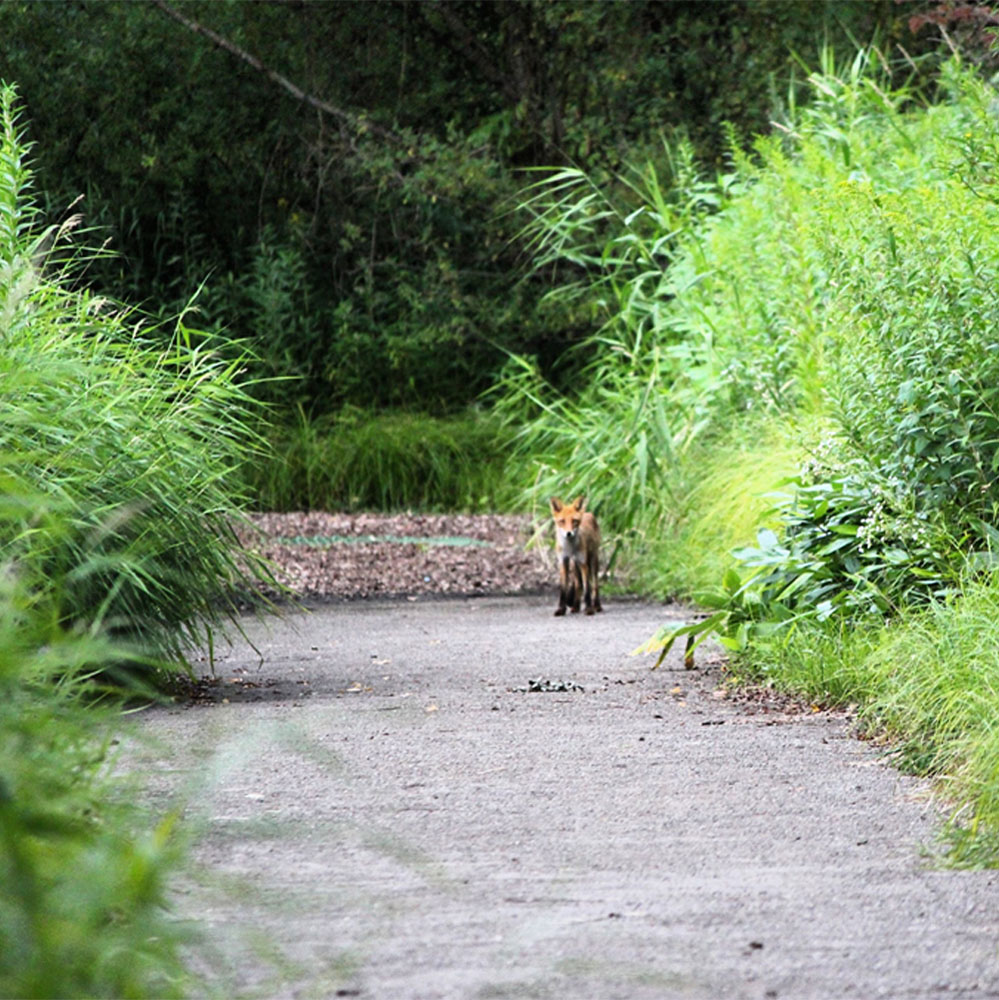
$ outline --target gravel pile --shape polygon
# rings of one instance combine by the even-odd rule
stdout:
[[[529,548],[533,527],[529,517],[492,515],[334,514],[312,512],[250,515],[252,527],[239,530],[243,544],[272,562],[277,580],[300,596],[339,599],[394,596],[504,594],[527,593],[557,588],[557,574],[547,538]]]

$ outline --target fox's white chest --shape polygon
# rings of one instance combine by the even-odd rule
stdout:
[[[562,560],[573,560],[577,562],[582,562],[582,552],[578,533],[573,534],[568,532],[558,531],[558,539],[559,555]]]

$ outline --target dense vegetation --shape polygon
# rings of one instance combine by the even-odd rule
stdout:
[[[8,2],[0,6],[0,78],[17,84],[36,144],[28,150],[10,85],[0,95],[0,445],[0,994],[170,996],[184,993],[183,934],[163,916],[164,883],[174,862],[172,821],[142,816],[110,775],[119,708],[107,682],[145,691],[180,662],[186,644],[225,625],[258,568],[234,556],[230,516],[245,500],[267,507],[533,509],[551,492],[585,491],[602,515],[611,555],[646,592],[697,597],[713,614],[649,645],[714,634],[735,653],[731,672],[787,686],[820,703],[856,703],[871,734],[891,741],[905,767],[947,779],[956,863],[999,862],[998,736],[999,292],[999,95],[970,64],[988,64],[989,8],[910,7],[947,30],[946,56],[911,35],[895,2],[454,3]],[[79,211],[119,253],[73,249]]]
[[[790,109],[778,132],[745,148],[732,141],[728,169],[707,180],[691,167],[689,152],[675,147],[672,185],[661,184],[655,160],[626,172],[619,190],[608,190],[577,170],[546,177],[524,201],[540,267],[559,257],[577,266],[573,281],[552,291],[603,311],[606,325],[584,348],[589,363],[580,393],[558,393],[525,358],[508,368],[500,405],[541,490],[554,489],[571,469],[573,490],[587,488],[620,532],[631,534],[647,587],[694,596],[714,614],[651,641],[650,649],[715,633],[739,656],[732,668],[794,688],[818,703],[857,703],[872,734],[892,738],[907,766],[946,779],[955,808],[955,859],[995,862],[999,835],[996,669],[999,658],[997,547],[999,540],[999,287],[995,172],[999,162],[999,94],[956,60],[943,68],[934,102],[923,107],[872,48],[839,67],[827,55],[809,101]]]
[[[176,321],[167,335],[148,326],[136,312],[78,286],[75,278],[87,255],[69,244],[72,220],[57,229],[43,227],[32,197],[27,147],[19,130],[14,90],[0,88],[0,477],[0,996],[174,996],[182,993],[181,930],[164,912],[164,879],[174,859],[173,818],[150,821],[112,778],[111,737],[119,730],[121,693],[148,696],[150,684],[177,668],[188,640],[205,638],[236,613],[235,590],[246,589],[255,568],[237,555],[230,517],[237,499],[233,477],[257,442],[249,415],[255,405],[240,384],[241,363],[230,349]]]
[[[642,151],[660,149],[661,135],[688,133],[701,156],[713,162],[721,153],[721,122],[730,120],[743,136],[766,129],[774,107],[786,101],[796,53],[811,60],[823,39],[841,49],[854,39],[906,34],[904,17],[892,0],[820,0],[803,6],[778,0],[602,3],[538,0],[511,2],[247,3],[234,0],[165,4],[10,0],[0,6],[0,77],[18,84],[32,128],[41,187],[55,216],[82,194],[87,223],[105,228],[119,256],[92,264],[87,280],[105,293],[173,316],[198,288],[199,324],[246,341],[260,359],[260,373],[295,378],[258,387],[296,420],[338,412],[344,403],[370,410],[391,406],[438,414],[461,411],[489,387],[506,350],[534,355],[549,376],[567,347],[593,331],[592,317],[572,308],[541,307],[549,275],[522,281],[524,253],[513,208],[526,168],[571,162],[606,180]],[[273,74],[305,93],[294,97]]]

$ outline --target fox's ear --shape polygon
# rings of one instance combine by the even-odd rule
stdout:
[[[563,506],[561,499],[557,497],[550,497],[550,503],[551,509],[553,513],[558,513],[562,510]]]
[[[585,495],[580,495],[577,499],[573,505],[579,513],[584,513],[586,504],[586,499]]]

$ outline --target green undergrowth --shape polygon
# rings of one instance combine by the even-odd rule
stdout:
[[[135,651],[122,648],[97,632],[60,627],[58,609],[19,583],[12,565],[0,566],[0,887],[0,997],[181,997],[192,983],[183,963],[184,950],[194,942],[190,931],[171,917],[166,906],[167,884],[181,862],[175,816],[150,817],[136,803],[135,789],[110,776],[113,755],[122,727],[118,699],[97,700],[92,673],[103,665],[134,657]]]
[[[508,440],[499,422],[478,411],[446,418],[407,412],[372,412],[348,408],[330,417],[310,418],[301,412],[289,421],[280,422],[270,434],[270,456],[247,463],[243,474],[258,510],[398,511],[403,510],[485,512],[510,510],[513,493],[508,463]]]
[[[140,805],[139,791],[114,776],[128,767],[115,759],[126,700],[156,698],[156,688],[184,669],[184,650],[235,622],[237,589],[248,591],[261,569],[239,554],[233,526],[240,500],[234,473],[261,444],[256,434],[257,408],[241,382],[245,361],[238,347],[203,336],[181,318],[154,332],[136,310],[90,293],[82,282],[91,253],[70,240],[77,220],[45,228],[31,194],[30,148],[21,133],[14,89],[0,84],[0,997],[176,997],[192,984],[183,961],[189,934],[166,910],[167,885],[181,860],[176,817],[152,818]]]
[[[569,359],[582,374],[568,393],[545,382],[532,358],[512,358],[497,389],[497,412],[510,429],[524,503],[551,492],[585,492],[616,535],[627,540],[637,579],[655,594],[694,597],[708,614],[679,628],[667,625],[647,648],[664,650],[678,639],[715,637],[734,655],[733,672],[788,687],[822,703],[857,703],[869,733],[885,741],[910,770],[933,777],[955,804],[952,843],[955,862],[999,864],[999,743],[994,734],[999,680],[994,571],[999,562],[999,197],[999,95],[957,59],[943,68],[932,102],[906,85],[905,67],[868,48],[840,67],[825,52],[808,102],[790,103],[772,135],[745,144],[731,132],[727,165],[713,177],[699,172],[682,140],[609,182],[574,169],[554,170],[524,192],[521,207],[537,270],[565,276],[553,282],[551,297],[601,321],[601,329]]]
[[[971,581],[949,598],[903,612],[889,621],[823,623],[805,622],[770,639],[757,641],[733,667],[735,672],[797,692],[809,700],[823,705],[857,705],[863,730],[891,750],[893,762],[910,773],[932,778],[953,812],[946,833],[950,862],[960,865],[995,865],[999,838],[999,577]]]

